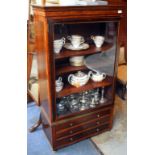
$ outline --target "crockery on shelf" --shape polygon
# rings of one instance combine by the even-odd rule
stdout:
[[[56,81],[56,86],[57,86],[62,84],[62,77],[59,77]]]
[[[74,47],[71,43],[67,43],[63,46],[67,49],[75,51],[73,50],[77,51],[75,50],[85,50],[89,48],[89,45],[86,43],[81,44],[79,47]]]
[[[59,77],[57,81],[56,79],[56,92],[60,92],[63,88],[64,84],[62,81],[62,77]]]
[[[71,43],[74,48],[78,48],[79,46],[85,42],[84,37],[79,35],[70,35],[72,36],[68,36],[67,38]]]
[[[91,78],[94,82],[100,82],[106,78],[106,74],[104,73],[94,72],[94,74],[91,70],[90,72]]]
[[[83,66],[84,64],[84,56],[73,56],[75,57],[70,57],[69,60],[71,66]]]
[[[88,82],[90,77],[90,73],[88,73],[88,75],[83,72],[79,71],[78,72],[74,74],[70,74],[68,77],[68,82],[72,85],[76,87],[80,87],[86,84],[88,83],[86,82]]]
[[[59,54],[62,48],[65,43],[65,38],[63,36],[63,38],[56,40],[54,40],[54,53]]]
[[[100,48],[103,44],[105,40],[105,37],[103,36],[91,36],[91,38],[94,42],[97,48]]]

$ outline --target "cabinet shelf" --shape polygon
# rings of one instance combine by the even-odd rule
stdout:
[[[60,75],[71,72],[76,71],[82,70],[80,71],[84,70],[87,70],[87,68],[84,64],[84,66],[74,67],[76,66],[71,66],[68,64],[64,64],[66,65],[61,66],[63,65],[57,67],[56,70],[56,75]]]
[[[73,112],[69,112],[66,114],[57,116],[57,120],[61,120],[67,118],[74,117],[75,116],[79,116],[83,114],[90,113],[88,112],[93,112],[102,108],[105,107],[105,108],[111,106],[113,104],[112,100],[109,99],[103,104],[96,105],[96,107],[87,109],[82,111]]]
[[[113,77],[107,77],[106,79],[101,82],[93,82],[92,80],[88,80],[90,81],[85,85],[81,87],[77,88],[73,86],[72,86],[69,84],[64,87],[63,90],[56,94],[56,97],[59,98],[70,95],[70,94],[77,93],[93,89],[101,87],[108,86],[112,85],[113,79]]]
[[[101,48],[96,48],[95,45],[90,45],[89,49],[85,50],[77,51],[73,51],[65,49],[61,52],[59,54],[55,54],[55,59],[57,60],[66,58],[74,56],[82,56],[92,54],[98,53],[102,51],[105,51],[112,47],[113,44],[112,44],[105,42]]]

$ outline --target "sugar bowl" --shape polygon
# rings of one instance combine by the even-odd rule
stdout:
[[[56,81],[56,92],[60,92],[63,88],[64,84],[62,81],[62,77],[59,77]]]
[[[106,74],[105,73],[93,72],[91,71],[89,72],[90,74],[91,79],[95,82],[100,82],[106,78]]]

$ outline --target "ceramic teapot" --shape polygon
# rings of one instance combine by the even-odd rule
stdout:
[[[90,73],[88,73],[88,75],[83,72],[79,71],[78,72],[74,74],[70,74],[68,77],[68,82],[72,85],[76,87],[80,87],[84,85],[89,81],[90,77]]]
[[[89,73],[91,77],[91,79],[95,82],[100,82],[106,78],[106,74],[105,73],[101,73],[97,72],[93,73],[91,70]]]

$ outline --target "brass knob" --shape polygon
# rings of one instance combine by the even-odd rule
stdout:
[[[70,126],[73,126],[73,123],[70,123]]]
[[[100,123],[100,122],[96,122],[98,126]]]
[[[99,118],[100,116],[98,113],[97,117]]]
[[[96,131],[98,132],[99,130],[97,127]]]
[[[73,138],[70,138],[70,141],[73,141]]]
[[[71,134],[74,132],[71,130],[70,133]]]
[[[124,12],[122,10],[118,10],[118,14],[122,14]]]

